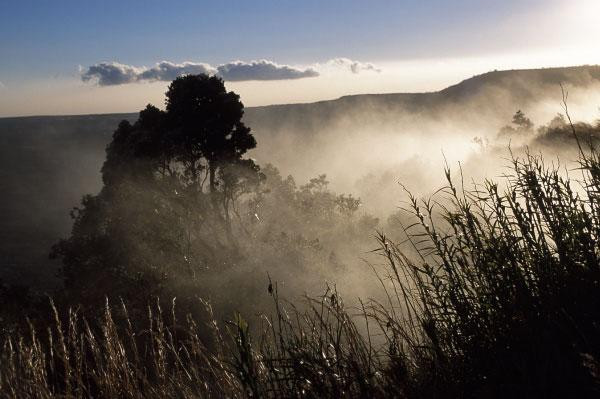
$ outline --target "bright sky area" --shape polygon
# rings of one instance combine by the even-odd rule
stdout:
[[[126,1],[106,0],[101,2],[61,0],[57,1],[4,1],[0,6],[0,116],[134,112],[150,102],[161,107],[168,82],[177,74],[207,71],[223,77],[228,88],[239,93],[246,106],[325,100],[349,94],[428,91],[438,90],[474,75],[497,69],[532,68],[600,63],[597,44],[600,39],[600,0],[418,0],[238,1]]]

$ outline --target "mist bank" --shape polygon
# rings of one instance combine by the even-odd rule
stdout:
[[[438,92],[347,96],[334,101],[246,108],[244,120],[252,129],[258,143],[258,148],[249,153],[260,165],[275,164],[284,176],[292,174],[300,185],[325,172],[333,190],[361,196],[364,208],[383,218],[395,209],[403,192],[397,181],[420,194],[426,194],[442,181],[444,156],[449,163],[461,161],[468,166],[468,171],[484,177],[500,173],[502,159],[490,163],[490,154],[481,150],[483,141],[504,151],[509,143],[495,139],[498,130],[509,121],[516,110],[521,109],[538,125],[549,121],[561,108],[561,83],[569,92],[569,104],[574,120],[593,121],[598,115],[597,106],[600,102],[600,66],[491,72],[471,78]],[[6,279],[31,281],[40,286],[52,284],[55,269],[47,259],[48,249],[58,238],[67,235],[71,226],[69,211],[85,193],[96,193],[100,187],[100,168],[105,155],[104,150],[120,120],[134,121],[138,114],[109,114],[111,115],[49,116],[0,119],[0,188],[3,194],[0,210],[0,256],[2,263],[0,275]],[[545,147],[545,151],[561,148],[560,144]]]
[[[361,95],[343,97],[337,100],[305,104],[279,105],[247,109],[246,116],[247,125],[252,126],[261,145],[252,153],[260,163],[270,162],[301,180],[326,172],[330,176],[333,187],[342,190],[355,190],[355,182],[369,173],[376,171],[380,174],[391,168],[402,169],[402,162],[416,156],[419,162],[433,163],[431,167],[440,166],[444,154],[449,161],[462,161],[478,147],[471,142],[474,136],[493,139],[500,128],[510,120],[515,111],[522,109],[537,124],[545,123],[561,111],[561,83],[569,92],[569,105],[574,117],[579,120],[593,120],[599,116],[597,107],[600,102],[600,66],[585,66],[581,67],[502,71],[495,71],[473,77],[438,92]]]

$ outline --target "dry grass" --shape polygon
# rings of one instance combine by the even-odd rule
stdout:
[[[228,366],[220,351],[209,351],[200,336],[208,328],[213,335],[211,344],[217,347],[222,346],[222,335],[214,323],[200,328],[191,318],[181,324],[176,320],[174,310],[168,318],[163,313],[159,304],[148,308],[147,325],[145,329],[133,330],[125,305],[113,310],[107,304],[102,319],[89,322],[74,310],[68,310],[65,324],[54,307],[54,324],[45,331],[37,332],[32,325],[27,336],[8,337],[2,345],[0,357],[0,396],[14,398],[73,398],[88,397],[121,398],[173,397],[186,398],[209,397],[241,397],[240,385]],[[207,312],[211,312],[210,306],[204,302]],[[116,314],[120,320],[115,321]]]
[[[566,176],[558,167],[546,167],[541,158],[530,156],[515,160],[503,188],[491,181],[469,189],[454,184],[447,169],[448,186],[438,193],[439,200],[418,200],[408,194],[407,210],[415,222],[406,226],[407,242],[394,244],[381,233],[378,238],[386,269],[373,267],[387,301],[366,300],[357,307],[347,308],[334,288],[318,298],[308,298],[299,306],[280,299],[277,284],[269,281],[269,292],[274,300],[273,314],[252,327],[239,315],[228,326],[228,334],[222,335],[206,302],[209,324],[177,320],[174,303],[169,315],[164,315],[158,303],[148,308],[145,327],[131,321],[125,305],[113,309],[106,304],[102,318],[88,321],[73,308],[62,316],[55,308],[51,327],[37,332],[32,325],[28,332],[7,337],[0,351],[0,392],[3,397],[25,398],[126,397],[500,397],[593,397],[600,394],[600,158],[593,148],[586,155],[582,150],[577,181]],[[407,244],[416,255],[407,256]]]

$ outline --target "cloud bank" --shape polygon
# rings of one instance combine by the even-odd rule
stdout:
[[[115,62],[95,64],[82,71],[81,78],[84,82],[95,81],[101,86],[118,85],[137,82],[170,81],[181,75],[192,74],[202,74],[217,75],[228,81],[271,80],[286,80],[319,76],[318,72],[311,68],[302,69],[286,65],[282,65],[266,60],[249,62],[236,61],[214,67],[205,63],[186,62],[178,64],[167,61],[163,61],[150,68],[140,68]]]
[[[181,75],[201,73],[220,76],[227,81],[246,81],[255,80],[260,81],[300,79],[320,76],[319,70],[335,68],[349,71],[355,74],[365,71],[380,72],[373,64],[355,61],[345,58],[335,58],[323,64],[317,64],[312,67],[297,67],[279,64],[268,60],[261,60],[248,62],[238,61],[231,62],[214,67],[206,63],[185,62],[180,64],[167,61],[162,61],[151,68],[137,67],[116,62],[103,62],[81,69],[81,78],[83,82],[95,81],[101,86],[119,85],[138,82],[170,81]]]

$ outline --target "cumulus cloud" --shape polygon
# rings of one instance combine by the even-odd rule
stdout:
[[[345,58],[334,58],[324,63],[306,67],[299,67],[280,64],[267,60],[261,60],[248,62],[236,61],[216,66],[205,63],[186,62],[178,64],[168,61],[163,61],[150,68],[142,67],[137,67],[116,62],[103,62],[84,68],[80,68],[81,78],[84,82],[95,81],[101,86],[118,85],[137,82],[170,81],[179,76],[190,74],[202,74],[217,75],[228,81],[245,81],[256,80],[260,81],[300,79],[320,76],[321,72],[337,73],[342,70],[354,74],[365,72],[380,72],[381,70],[371,63],[366,63]]]
[[[356,74],[363,72],[376,72],[378,73],[382,71],[371,63],[364,63],[359,61],[355,61],[347,58],[343,58],[339,58],[331,59],[325,63],[325,67],[328,68],[343,69]]]
[[[100,86],[117,85],[131,83],[137,81],[139,76],[144,70],[140,68],[114,62],[112,63],[101,63],[91,66],[84,70],[80,78],[85,82],[97,79]]]
[[[224,80],[233,81],[260,80],[286,80],[320,76],[318,72],[312,68],[308,68],[304,69],[293,67],[286,65],[280,65],[268,60],[261,60],[248,63],[237,61],[218,66],[218,73]]]
[[[137,80],[162,81],[170,81],[181,75],[194,74],[209,74],[211,75],[216,73],[216,69],[210,65],[205,63],[201,63],[185,62],[181,64],[177,64],[167,61],[162,61],[152,68],[145,70],[139,74]]]
[[[118,85],[136,82],[153,81],[170,81],[181,75],[202,73],[221,76],[224,80],[231,81],[268,80],[282,80],[297,79],[320,76],[318,72],[312,68],[299,68],[286,65],[282,65],[266,60],[248,62],[236,61],[214,67],[208,64],[188,62],[178,64],[167,61],[163,61],[150,68],[136,67],[115,62],[95,64],[81,71],[81,78],[84,82],[97,81],[100,86]]]

